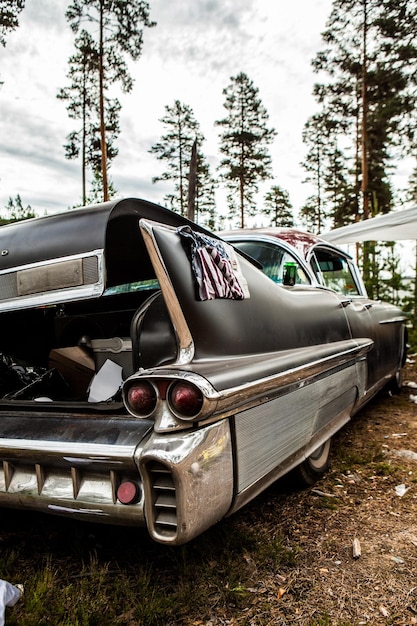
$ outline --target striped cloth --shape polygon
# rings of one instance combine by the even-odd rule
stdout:
[[[249,297],[246,280],[241,272],[237,256],[232,246],[222,241],[194,231],[188,226],[184,226],[177,229],[184,247],[191,261],[191,265],[198,289],[198,296],[201,301],[222,298],[237,299],[241,300]]]

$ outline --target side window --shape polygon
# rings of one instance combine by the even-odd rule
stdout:
[[[316,249],[311,260],[311,266],[320,284],[344,295],[360,295],[360,291],[355,279],[351,264],[347,258],[332,251],[320,249]]]
[[[265,242],[243,241],[237,242],[233,241],[233,245],[237,248],[253,258],[260,263],[263,272],[276,283],[291,286],[295,284],[303,285],[310,284],[310,280],[297,259],[280,246]]]

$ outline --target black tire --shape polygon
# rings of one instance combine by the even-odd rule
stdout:
[[[329,438],[304,461],[291,472],[291,480],[300,488],[313,486],[325,473],[329,467],[329,463],[331,443],[331,438]]]
[[[393,395],[397,395],[401,392],[403,380],[403,373],[402,368],[399,368],[396,373],[394,377],[390,380],[387,386],[388,391]]]

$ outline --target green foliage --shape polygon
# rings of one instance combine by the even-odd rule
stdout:
[[[391,178],[393,151],[404,155],[415,143],[416,90],[417,76],[414,69],[417,58],[417,46],[415,38],[415,24],[417,17],[417,0],[333,0],[332,10],[322,36],[324,47],[313,60],[313,67],[320,75],[323,81],[315,85],[314,93],[323,110],[312,117],[306,126],[304,138],[310,150],[304,164],[310,182],[315,186],[316,199],[310,198],[300,213],[306,222],[320,232],[323,221],[329,218],[335,227],[390,211],[394,202]],[[398,257],[386,251],[381,259],[381,248],[373,242],[366,242],[361,246],[360,263],[365,285],[370,296],[376,298],[383,297],[397,303],[402,286]],[[382,279],[387,272],[391,272],[391,279]]]
[[[191,107],[176,100],[173,105],[165,107],[165,114],[160,120],[166,131],[159,141],[150,148],[150,153],[155,155],[158,160],[165,162],[167,168],[164,173],[153,178],[153,182],[170,181],[174,182],[174,192],[165,196],[165,201],[169,208],[183,215],[187,215],[189,203],[190,182],[192,155],[194,144],[196,151],[196,159],[195,212],[194,217],[196,221],[213,228],[215,224],[215,200],[214,196],[215,182],[210,173],[209,165],[200,147],[205,140]]]
[[[401,263],[401,257],[396,251],[394,242],[386,242],[383,246],[385,254],[384,253],[381,269],[385,276],[381,282],[381,285],[378,294],[378,298],[384,299],[397,305],[401,305],[401,293],[405,288],[403,277],[404,272]]]
[[[222,91],[225,96],[224,106],[228,115],[215,123],[223,129],[220,138],[220,150],[223,155],[219,168],[221,173],[221,178],[226,184],[229,191],[228,196],[229,211],[232,217],[238,217],[240,227],[245,227],[245,217],[256,214],[256,208],[254,195],[258,190],[258,182],[271,178],[271,159],[266,146],[271,143],[276,134],[275,130],[267,126],[269,118],[267,112],[258,95],[258,90],[246,74],[240,73],[231,79],[230,85]]]
[[[322,191],[330,197],[332,187],[323,170],[333,169],[333,176],[339,173],[333,182],[333,199],[329,208],[335,226],[379,213],[386,213],[392,208],[393,194],[389,178],[392,148],[407,144],[414,134],[415,96],[416,74],[412,69],[417,58],[417,47],[412,35],[417,13],[417,2],[382,0],[334,0],[331,13],[323,35],[324,48],[314,57],[313,66],[326,80],[315,86],[315,94],[323,109],[322,115],[335,138],[343,140],[343,151],[337,146],[335,167],[331,166],[331,153],[324,151],[321,159]],[[362,190],[362,216],[359,211],[359,194]],[[325,147],[328,138],[325,134]]]
[[[413,202],[415,204],[417,204],[417,167],[415,167],[412,172],[409,179],[408,183],[408,187],[406,191],[406,200]]]
[[[321,222],[321,202],[319,196],[309,196],[306,201],[304,205],[300,208],[300,215],[301,221],[303,225],[309,232],[317,234],[320,232],[319,225]]]
[[[414,313],[415,307],[415,297],[410,298],[406,298],[402,303],[402,308],[404,312],[408,315],[408,340],[409,348],[408,352],[411,354],[417,354],[417,319]]]
[[[102,179],[100,171],[96,171],[87,194],[85,203],[87,205],[100,203],[102,200]],[[110,178],[109,183],[109,199],[114,198],[118,193],[117,189],[114,187],[113,183]]]
[[[163,174],[152,179],[153,183],[170,180],[174,182],[175,193],[167,197],[171,209],[176,211],[182,215],[186,215],[187,211],[188,189],[188,178],[192,149],[195,140],[199,145],[205,140],[200,130],[199,124],[195,118],[192,108],[176,99],[172,106],[167,105],[165,109],[166,113],[159,121],[163,124],[166,130],[160,141],[152,146],[150,153],[156,155],[157,159],[166,162],[167,168]]]
[[[212,177],[209,164],[204,154],[198,151],[197,158],[197,177],[194,220],[198,223],[205,226],[209,229],[214,230],[220,227],[220,219],[217,215],[216,210],[215,190],[217,186],[216,180]]]
[[[81,23],[86,22],[91,24],[93,30],[97,33],[97,24],[101,24],[99,33],[103,36],[101,43],[103,47],[103,54],[107,59],[106,72],[112,72],[112,82],[121,81],[123,88],[126,92],[130,91],[133,83],[128,71],[127,64],[122,54],[125,54],[134,60],[138,59],[142,51],[143,37],[143,32],[140,26],[152,27],[157,24],[150,20],[149,9],[149,3],[143,0],[132,2],[128,0],[74,0],[67,9],[66,16],[73,31],[78,33]]]
[[[69,117],[80,120],[82,126],[79,130],[71,132],[67,137],[67,142],[64,147],[66,159],[75,159],[81,156],[82,166],[82,205],[87,204],[86,181],[86,169],[90,166],[96,181],[98,175],[101,171],[101,141],[99,117],[99,84],[98,80],[99,64],[99,55],[96,44],[88,32],[83,30],[75,41],[76,52],[69,60],[70,69],[67,75],[71,85],[58,91],[57,98],[67,102],[67,109]],[[119,133],[119,113],[121,106],[117,99],[105,99],[106,152],[108,166],[118,153],[115,142]]]
[[[103,200],[109,200],[108,174],[108,159],[113,159],[117,152],[113,145],[119,131],[119,115],[120,105],[118,101],[106,99],[105,95],[113,84],[120,83],[123,91],[129,94],[134,83],[128,69],[126,56],[136,61],[142,52],[143,34],[141,26],[152,27],[156,24],[149,19],[149,2],[138,0],[132,3],[128,0],[73,0],[66,12],[66,16],[74,33],[78,33],[82,23],[90,25],[87,59],[81,50],[76,62],[82,70],[87,64],[91,71],[90,81],[95,73],[97,97],[98,122],[87,130],[85,118],[83,116],[83,133],[94,138],[99,130],[100,141],[90,141],[90,152],[86,158],[92,163],[93,169],[97,169],[97,162],[99,158],[103,187]],[[70,101],[77,102],[72,111],[80,108],[79,103],[83,101],[84,84],[77,79],[75,71],[71,87],[72,93],[68,94]],[[68,146],[67,153],[73,154],[77,149],[78,137],[72,134]],[[109,132],[112,139],[107,139]]]
[[[294,227],[294,221],[293,208],[290,201],[288,192],[277,185],[274,185],[266,194],[264,198],[264,205],[263,212],[270,218],[270,225],[284,227]]]
[[[302,216],[306,223],[313,226],[313,232],[321,232],[325,216],[323,205],[323,190],[324,162],[327,155],[327,145],[330,132],[327,123],[327,117],[323,114],[316,114],[307,120],[303,133],[303,140],[309,149],[304,162],[302,164],[307,174],[305,182],[311,182],[315,189],[315,198],[313,197],[306,203],[302,210]]]
[[[32,210],[31,205],[23,206],[21,198],[18,193],[15,199],[9,198],[8,203],[5,208],[8,213],[4,216],[0,216],[0,222],[3,224],[16,221],[19,221],[36,217],[36,213]]]
[[[17,28],[19,24],[18,17],[25,5],[25,0],[3,0],[0,4],[0,46],[1,44],[4,48],[6,44],[6,35]]]

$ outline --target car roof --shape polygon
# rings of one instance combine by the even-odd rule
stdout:
[[[205,229],[170,210],[140,199],[123,199],[67,211],[63,213],[11,223],[0,227],[0,310],[10,310],[55,304],[70,300],[100,297],[106,288],[132,282],[155,279],[154,267],[141,233],[140,222],[146,220],[174,228],[186,225],[199,232],[208,233]]]
[[[319,244],[326,245],[330,248],[334,248],[334,246],[328,244],[325,240],[314,234],[303,231],[295,228],[275,227],[267,227],[265,228],[239,229],[219,232],[219,235],[227,240],[229,237],[234,239],[242,236],[244,238],[261,238],[272,237],[285,242],[293,247],[306,260],[312,248]]]
[[[139,219],[143,218],[161,222],[174,227],[190,224],[189,220],[163,207],[141,199],[127,198],[89,206],[47,216],[14,222],[0,227],[0,270],[41,262],[60,257],[81,254],[98,249],[106,249],[109,244],[109,232],[113,241],[117,241],[119,253],[127,246],[122,242],[137,231]],[[193,229],[204,230],[193,223]]]

